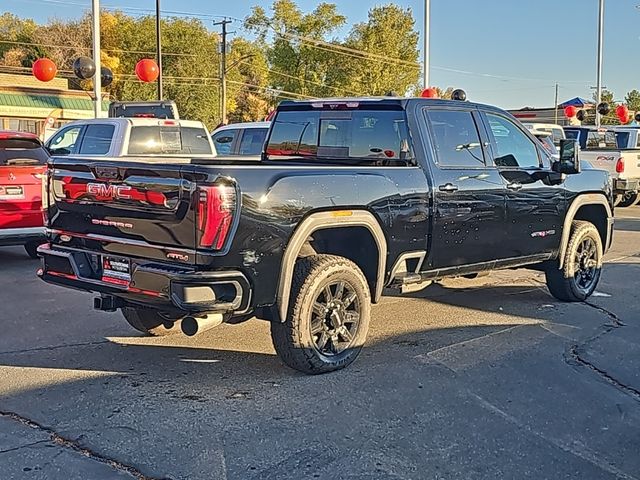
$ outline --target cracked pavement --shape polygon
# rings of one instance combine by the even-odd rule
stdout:
[[[563,304],[548,296],[540,274],[523,270],[500,272],[475,280],[448,280],[409,297],[388,296],[374,309],[369,341],[360,358],[348,370],[317,377],[305,377],[282,366],[272,349],[267,324],[256,320],[237,326],[222,326],[196,338],[149,339],[137,335],[119,315],[91,311],[92,296],[46,285],[35,278],[36,264],[17,248],[0,249],[0,320],[0,479],[345,479],[640,479],[640,300],[636,297],[640,267],[640,207],[618,210],[614,246],[608,257],[598,295],[583,304]]]

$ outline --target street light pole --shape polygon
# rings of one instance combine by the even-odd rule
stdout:
[[[423,51],[424,59],[424,88],[428,88],[430,85],[430,30],[431,0],[425,0],[424,23],[424,29],[423,33],[424,39]]]
[[[162,59],[161,34],[160,7],[160,0],[156,0],[156,49],[157,63],[159,71],[157,82],[157,100],[163,100],[163,96]]]
[[[92,0],[92,39],[93,59],[95,66],[95,72],[93,79],[94,99],[93,97],[94,114],[95,118],[100,118],[102,114],[101,75],[100,43],[100,13],[99,0]]]
[[[598,27],[598,37],[597,60],[597,81],[596,88],[597,106],[602,102],[602,75],[603,53],[603,39],[604,17],[604,0],[599,0]],[[600,126],[601,122],[601,115],[596,110],[596,126]]]

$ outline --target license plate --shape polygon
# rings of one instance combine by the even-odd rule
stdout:
[[[0,186],[0,200],[8,200],[23,199],[25,198],[24,191],[24,186]]]
[[[108,283],[121,286],[129,286],[131,279],[131,264],[129,259],[120,257],[107,256],[103,256],[102,261],[102,281]]]

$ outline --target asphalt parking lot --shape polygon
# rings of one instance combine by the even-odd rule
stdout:
[[[138,336],[119,315],[93,312],[91,295],[46,285],[34,277],[38,264],[17,248],[0,248],[0,479],[337,479],[640,479],[640,302],[637,293],[640,270],[640,207],[618,210],[614,248],[609,253],[598,295],[583,304],[561,304],[548,295],[540,274],[523,270],[499,272],[477,280],[448,280],[410,297],[388,296],[374,309],[369,341],[361,357],[347,370],[318,377],[303,376],[283,366],[272,349],[267,324],[256,320],[237,326],[222,326],[194,339],[182,337],[151,339]]]

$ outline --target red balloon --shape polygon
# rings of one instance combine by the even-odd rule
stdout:
[[[572,118],[576,116],[578,111],[577,107],[570,105],[564,108],[564,113],[567,118]]]
[[[143,82],[154,82],[158,77],[160,73],[159,68],[157,64],[154,60],[150,59],[142,59],[136,64],[135,71],[137,77]]]
[[[629,116],[629,111],[627,106],[625,105],[619,105],[616,109],[616,114],[618,118],[622,121],[623,118]],[[622,122],[625,123],[627,122]]]
[[[35,78],[43,82],[47,82],[52,80],[56,76],[57,70],[55,63],[51,60],[47,58],[40,58],[33,63],[32,68],[32,72]]]
[[[431,87],[430,87],[423,89],[420,96],[423,98],[439,98],[437,90],[438,89]]]

